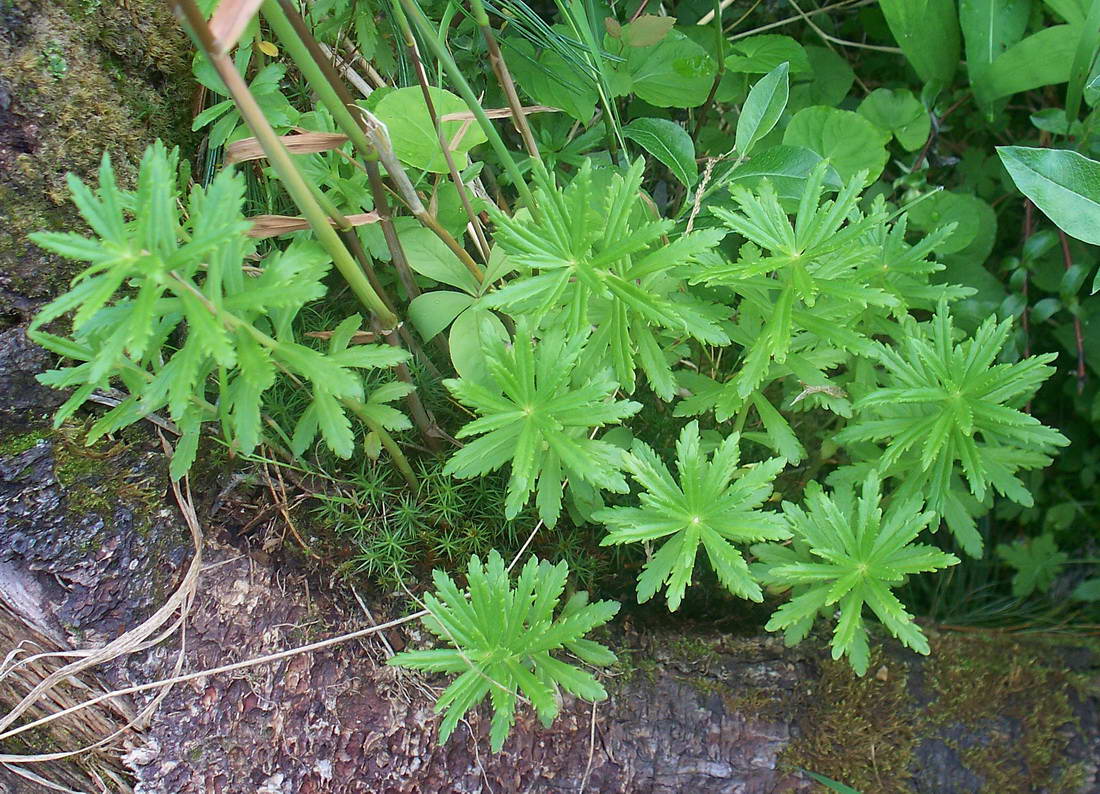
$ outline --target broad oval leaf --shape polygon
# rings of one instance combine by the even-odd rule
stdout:
[[[960,32],[954,0],[880,0],[880,7],[893,34],[906,57],[924,82],[943,87],[949,83],[960,60]]]
[[[867,170],[866,184],[871,184],[881,173],[887,160],[887,152],[885,146],[889,139],[889,135],[855,112],[820,106],[814,106],[800,111],[793,117],[784,134],[783,143],[808,148],[830,161],[843,181],[847,182],[861,171]]]
[[[578,121],[586,123],[592,118],[598,98],[595,83],[584,71],[567,62],[561,55],[549,48],[536,56],[535,49],[530,43],[520,37],[504,37],[500,43],[510,70],[517,84],[536,103],[559,108]]]
[[[931,119],[928,112],[917,98],[909,91],[905,89],[893,90],[880,87],[869,94],[859,105],[858,112],[878,127],[888,132],[908,151],[914,151],[922,146],[927,139],[931,130]]]
[[[466,293],[443,290],[439,290],[421,294],[409,304],[408,315],[421,337],[426,341],[433,338],[451,324],[451,322],[474,303],[475,299]]]
[[[1100,245],[1100,163],[1068,150],[1030,148],[1026,147],[997,147],[998,154],[1017,187],[1058,226],[1069,235],[1088,243]]]
[[[476,295],[479,289],[479,284],[470,271],[461,263],[456,255],[429,229],[418,227],[401,232],[400,241],[410,267],[416,272],[434,280],[463,290],[472,295]]]
[[[773,34],[762,34],[735,41],[730,46],[730,53],[725,60],[726,70],[737,73],[762,74],[772,72],[783,63],[787,63],[791,73],[798,74],[811,71],[811,64],[806,49],[799,43],[789,36]]]
[[[695,184],[698,178],[694,146],[691,137],[680,125],[666,119],[648,118],[640,118],[623,127],[623,135],[641,146],[651,155],[668,167],[680,182],[689,187]]]
[[[490,327],[495,332],[496,340],[506,341],[510,338],[502,322],[494,313],[484,309],[475,308],[461,313],[453,323],[448,337],[450,354],[455,370],[461,378],[484,385],[492,385],[484,352],[494,340],[482,337]]]
[[[743,156],[748,154],[755,143],[768,134],[779,120],[786,106],[789,94],[789,62],[783,62],[758,81],[752,88],[744,104],[737,124],[735,144],[736,150]]]
[[[630,47],[624,54],[632,92],[653,106],[685,108],[701,105],[707,98],[716,69],[714,62],[702,47],[674,28],[661,42],[651,47]]]
[[[387,126],[398,159],[412,167],[436,173],[448,173],[448,167],[420,87],[407,87],[390,92],[380,100],[374,112]],[[450,146],[456,167],[463,170],[468,164],[467,151],[488,140],[478,124],[465,121],[443,121],[441,125],[445,138]],[[436,113],[440,116],[468,111],[465,102],[457,96],[442,89],[430,86],[429,90]]]
[[[782,145],[767,149],[733,170],[729,178],[730,184],[742,184],[754,190],[765,177],[773,184],[780,198],[798,200],[803,194],[806,180],[813,169],[823,159],[820,155],[804,147]],[[826,188],[837,190],[843,185],[835,169],[829,167],[825,179]]]
[[[988,222],[989,215],[993,215],[993,231],[996,227],[996,218],[986,202],[979,198],[969,194],[941,191],[917,203],[908,213],[911,225],[918,230],[930,233],[951,223],[957,224],[955,230],[934,248],[940,254],[949,254],[961,251],[969,246],[979,235]],[[992,234],[987,242],[992,243]],[[984,260],[984,256],[973,258]]]

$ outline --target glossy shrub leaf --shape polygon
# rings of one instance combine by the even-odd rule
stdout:
[[[880,7],[894,36],[909,62],[924,82],[944,87],[950,82],[960,59],[960,31],[954,0],[880,0]]]
[[[1019,42],[1025,34],[1032,7],[1032,0],[959,0],[959,21],[964,40],[967,68],[971,84],[977,95],[979,102],[986,103],[986,98],[981,94],[984,90],[985,74],[996,59],[1011,46]]]
[[[436,173],[447,173],[448,168],[426,105],[421,89],[415,86],[395,90],[385,95],[375,107],[374,114],[386,124],[397,156],[401,161],[415,168]],[[452,145],[452,154],[457,169],[465,168],[468,163],[467,152],[488,139],[478,125],[457,121],[442,121],[443,136]],[[466,112],[468,108],[463,100],[446,90],[430,87],[430,92],[436,113],[441,116],[449,114]]]
[[[775,126],[786,107],[789,94],[789,62],[783,62],[758,81],[751,89],[739,116],[736,131],[735,147],[740,156],[747,156],[756,142],[768,134]]]
[[[805,48],[791,37],[777,34],[760,34],[735,41],[730,44],[730,53],[725,60],[726,70],[738,73],[763,74],[772,72],[783,63],[788,63],[790,73],[797,74],[809,72],[812,67]]]
[[[1025,38],[997,57],[978,82],[977,92],[988,101],[1048,85],[1060,84],[1069,81],[1072,63],[1080,38],[1080,29],[1070,25],[1058,25],[1043,29]]]
[[[902,147],[909,151],[915,151],[925,143],[931,130],[931,117],[919,100],[908,90],[879,88],[870,93],[859,105],[858,112],[882,130],[890,133]]]
[[[623,136],[637,143],[647,152],[665,165],[682,184],[689,187],[695,184],[698,178],[694,146],[691,137],[679,124],[665,119],[641,118],[631,122],[623,128]]]
[[[1100,163],[1068,150],[1015,147],[997,147],[998,154],[1018,188],[1057,225],[1070,236],[1092,244],[1100,244]]]
[[[823,160],[820,155],[805,147],[781,145],[766,149],[735,168],[730,174],[729,181],[731,185],[740,185],[753,190],[757,189],[764,179],[770,180],[780,198],[794,200],[802,197],[807,179],[813,170]],[[828,167],[825,175],[824,184],[829,190],[839,190],[843,184],[834,168]]]
[[[886,144],[891,136],[857,113],[829,107],[816,106],[801,110],[793,117],[784,134],[783,144],[806,147],[827,159],[845,183],[862,170],[866,172],[865,184],[869,184],[879,177],[887,160]]]

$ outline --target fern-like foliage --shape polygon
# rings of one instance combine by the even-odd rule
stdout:
[[[758,509],[771,497],[774,479],[786,464],[782,458],[774,458],[739,471],[739,438],[735,433],[725,439],[710,457],[702,453],[698,423],[693,421],[682,430],[676,446],[679,479],[674,477],[656,453],[645,444],[636,440],[624,464],[641,488],[639,507],[610,507],[596,512],[593,517],[611,529],[603,545],[667,539],[648,561],[637,583],[638,602],[648,601],[661,587],[667,587],[667,604],[672,611],[677,609],[691,580],[700,545],[722,584],[738,596],[761,602],[762,592],[740,551],[732,544],[789,538],[780,514]]]
[[[933,512],[922,512],[920,499],[893,499],[885,513],[881,506],[880,480],[874,474],[865,480],[858,499],[851,488],[843,487],[828,495],[814,482],[807,489],[804,507],[784,502],[784,513],[797,542],[790,547],[759,545],[751,549],[761,560],[756,572],[767,585],[796,588],[794,597],[778,609],[766,626],[768,630],[786,630],[788,643],[804,639],[820,611],[833,607],[839,612],[831,645],[834,660],[846,655],[859,676],[866,673],[870,655],[864,618],[864,606],[869,607],[887,629],[905,645],[923,654],[929,653],[928,641],[891,589],[901,584],[908,575],[941,569],[959,562],[958,558],[933,547],[912,542],[934,518]]]
[[[77,363],[39,375],[43,384],[75,390],[55,415],[58,424],[83,404],[94,391],[119,382],[130,395],[91,427],[88,443],[165,407],[182,434],[172,464],[172,476],[181,477],[193,462],[202,423],[218,419],[238,449],[249,453],[261,439],[263,396],[281,372],[304,383],[313,397],[296,445],[301,450],[319,430],[335,454],[348,458],[354,449],[354,437],[344,404],[365,399],[360,370],[392,366],[408,358],[406,352],[382,345],[347,345],[361,323],[357,315],[342,323],[327,354],[296,342],[292,322],[300,308],[323,295],[330,258],[315,244],[304,240],[265,257],[257,268],[251,262],[256,246],[245,235],[250,223],[241,215],[245,181],[228,169],[220,173],[206,190],[195,186],[181,215],[175,184],[178,154],[157,143],[145,151],[135,193],[118,188],[109,157],[104,156],[95,193],[76,177],[68,177],[73,200],[95,236],[48,232],[31,235],[36,244],[67,258],[91,263],[74,281],[71,289],[42,309],[29,328],[37,343]],[[44,325],[72,312],[72,332],[65,338],[43,330]],[[388,412],[379,423],[397,427],[402,422]]]
[[[603,645],[583,637],[587,632],[608,622],[620,609],[616,602],[602,601],[590,604],[584,591],[572,595],[555,617],[567,579],[568,566],[528,559],[513,587],[501,555],[493,549],[484,565],[476,555],[470,559],[467,576],[468,590],[461,591],[449,575],[436,569],[433,574],[436,593],[425,595],[425,606],[431,614],[423,620],[425,627],[452,648],[401,652],[388,660],[388,664],[427,671],[459,674],[437,701],[436,712],[446,712],[439,731],[439,744],[446,742],[462,716],[489,696],[494,711],[490,731],[492,751],[500,750],[514,723],[516,707],[521,695],[527,699],[547,727],[559,712],[559,689],[594,703],[607,698],[606,690],[590,673],[551,654],[563,649],[587,664],[601,666],[613,663],[617,657]]]
[[[716,346],[730,343],[720,324],[727,312],[679,290],[687,268],[716,246],[725,233],[717,229],[685,234],[669,244],[665,239],[675,224],[669,219],[649,219],[639,199],[644,163],[640,158],[625,174],[612,176],[610,189],[597,187],[590,159],[566,188],[560,189],[549,175],[535,167],[541,187],[539,221],[524,213],[511,218],[490,207],[496,226],[495,240],[515,266],[532,272],[485,297],[481,304],[539,318],[552,315],[574,334],[595,326],[588,353],[597,360],[609,360],[620,385],[628,394],[634,391],[636,369],[640,366],[653,390],[665,400],[673,398],[676,384],[664,352],[667,338],[692,338]]]
[[[564,480],[574,478],[597,488],[624,493],[628,487],[620,471],[622,451],[611,444],[590,437],[591,431],[608,424],[616,424],[640,410],[640,403],[612,398],[618,386],[609,369],[593,370],[585,353],[586,334],[567,335],[564,329],[554,329],[535,344],[528,322],[519,322],[513,344],[495,341],[486,352],[489,375],[498,392],[468,379],[447,379],[444,384],[460,402],[476,410],[481,417],[463,426],[457,438],[481,436],[453,454],[444,471],[462,478],[477,477],[511,463],[511,472],[505,506],[505,517],[515,518],[537,488],[536,504],[540,516],[548,526],[554,526],[560,513]],[[482,339],[495,339],[490,330]]]
[[[907,318],[895,347],[877,343],[875,353],[883,368],[885,385],[868,393],[854,403],[859,420],[836,437],[841,442],[875,441],[886,444],[878,468],[901,479],[899,494],[905,499],[923,494],[931,511],[944,518],[966,552],[980,557],[983,542],[955,487],[955,478],[961,476],[975,499],[984,500],[990,488],[1019,503],[1030,507],[1033,498],[1015,472],[1047,466],[1055,449],[1069,442],[1062,434],[1019,410],[1054,370],[1048,366],[1055,354],[1037,355],[1015,363],[994,364],[1011,331],[1011,321],[988,318],[970,338],[957,342],[946,302],[941,301],[932,322],[922,324]]]

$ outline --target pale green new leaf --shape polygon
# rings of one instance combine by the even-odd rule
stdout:
[[[510,464],[511,472],[504,512],[508,518],[516,517],[537,487],[539,515],[550,526],[554,526],[559,515],[564,479],[578,479],[595,487],[623,493],[628,488],[620,472],[621,449],[591,437],[592,431],[607,424],[616,424],[640,410],[640,403],[614,399],[616,384],[608,371],[577,371],[588,337],[582,333],[568,336],[563,328],[553,330],[536,343],[529,324],[521,319],[511,346],[496,340],[486,352],[490,379],[497,392],[464,378],[443,381],[456,399],[475,410],[480,417],[464,426],[456,435],[460,439],[478,436],[452,455],[444,471],[462,478],[476,477]]]
[[[736,595],[756,601],[762,600],[762,593],[745,560],[734,544],[783,539],[789,535],[779,514],[758,509],[772,496],[772,482],[786,464],[780,457],[738,470],[740,438],[735,434],[728,436],[710,457],[701,452],[698,422],[692,422],[682,430],[676,447],[678,478],[674,477],[650,446],[636,440],[624,464],[640,487],[640,507],[609,507],[595,513],[594,518],[608,526],[610,532],[601,545],[643,542],[666,539],[646,565],[637,585],[638,602],[644,602],[667,585],[667,604],[672,611],[678,608],[691,579],[700,546],[704,549],[720,583]]]
[[[489,696],[494,711],[490,733],[492,751],[499,752],[510,731],[520,696],[527,699],[547,726],[558,713],[558,689],[592,702],[604,700],[608,694],[592,674],[551,654],[568,650],[588,664],[603,666],[615,662],[616,656],[599,643],[583,638],[587,632],[610,621],[620,606],[611,600],[588,604],[586,592],[577,593],[558,611],[568,571],[564,561],[554,566],[530,557],[513,584],[500,553],[493,549],[484,564],[476,555],[469,560],[466,591],[460,590],[449,575],[439,570],[432,572],[436,590],[423,598],[430,615],[423,619],[424,626],[452,649],[405,651],[390,658],[387,664],[421,670],[460,674],[436,701],[436,712],[445,714],[439,730],[439,744],[445,743],[464,714]]]
[[[777,610],[765,627],[770,631],[795,629],[797,640],[804,636],[816,615],[829,606],[839,611],[831,645],[834,660],[845,654],[858,675],[865,675],[870,657],[864,615],[866,605],[896,638],[912,649],[927,655],[929,648],[922,632],[891,591],[912,574],[941,569],[960,562],[956,557],[933,547],[912,542],[935,517],[932,512],[922,512],[919,499],[892,500],[885,512],[881,505],[880,481],[874,473],[865,480],[858,499],[850,488],[842,487],[828,495],[814,482],[807,489],[804,506],[784,502],[784,512],[796,541],[792,550],[780,550],[766,546],[753,546],[753,552],[764,561],[758,568],[762,581],[772,586],[795,587],[795,597]]]
[[[931,322],[922,325],[907,317],[895,346],[876,345],[875,355],[884,368],[886,385],[856,400],[857,421],[835,437],[840,442],[880,441],[886,444],[879,466],[881,471],[903,478],[904,493],[924,493],[929,509],[946,519],[968,553],[979,556],[982,541],[968,521],[953,510],[952,477],[961,475],[975,499],[983,500],[991,487],[1014,501],[1029,502],[1030,497],[1014,472],[1044,466],[1056,448],[1068,444],[1066,437],[1020,409],[1054,370],[1048,366],[1055,354],[1044,354],[1013,363],[994,364],[1008,338],[1012,321],[989,317],[970,338],[956,343],[952,318],[943,300]]]

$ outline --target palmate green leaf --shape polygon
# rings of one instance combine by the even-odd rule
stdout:
[[[729,395],[719,401],[721,421],[740,409],[741,402],[761,386],[774,364],[783,364],[792,349],[808,350],[816,346],[866,353],[871,347],[858,322],[868,307],[893,307],[899,302],[886,291],[870,284],[877,276],[872,264],[882,250],[871,231],[887,223],[880,205],[863,217],[856,211],[863,177],[856,175],[833,200],[821,200],[829,167],[822,161],[811,171],[792,223],[769,179],[762,182],[755,192],[736,184],[730,190],[739,212],[713,206],[711,211],[731,229],[747,239],[737,261],[705,265],[694,272],[690,283],[703,282],[732,289],[742,300],[738,307],[740,333],[746,347],[739,372],[724,386]]]
[[[924,326],[907,317],[895,347],[878,344],[876,355],[885,370],[886,386],[871,391],[855,402],[857,421],[837,435],[837,442],[886,441],[879,468],[904,479],[906,489],[924,487],[930,511],[945,518],[970,555],[981,555],[981,540],[965,522],[952,521],[952,478],[956,473],[963,478],[975,498],[982,501],[990,487],[1017,501],[1030,501],[1027,490],[1015,480],[1015,471],[1047,465],[1049,454],[1069,441],[1060,433],[1019,409],[1052,373],[1053,354],[1035,356],[1013,364],[993,364],[1009,337],[1011,319],[998,323],[990,316],[969,339],[956,343],[951,315],[942,300],[932,321]]]
[[[698,422],[692,422],[682,430],[677,445],[678,480],[650,447],[636,440],[624,464],[641,489],[639,507],[610,507],[596,512],[593,517],[610,528],[602,546],[667,539],[646,564],[637,587],[638,602],[645,602],[666,585],[669,609],[678,609],[691,578],[701,545],[721,583],[734,594],[756,601],[762,600],[762,593],[740,551],[732,544],[784,539],[789,535],[779,514],[759,510],[772,494],[772,483],[786,463],[778,457],[739,472],[739,435],[728,436],[710,457],[701,452]]]
[[[1024,541],[1017,541],[1011,544],[999,544],[996,548],[997,555],[1016,571],[1012,580],[1012,592],[1015,597],[1024,598],[1036,591],[1043,593],[1048,591],[1062,567],[1069,559],[1069,555],[1059,550],[1053,535],[1046,534]]]
[[[42,235],[39,241],[57,252],[90,263],[69,291],[44,308],[31,325],[30,335],[60,354],[85,363],[42,374],[44,384],[75,390],[56,415],[59,422],[74,413],[95,390],[120,384],[129,395],[91,428],[89,440],[124,427],[166,407],[183,434],[170,474],[181,478],[193,461],[203,423],[216,419],[234,447],[248,453],[263,440],[263,401],[282,370],[311,392],[311,401],[294,434],[294,447],[302,452],[319,432],[338,455],[349,456],[354,448],[354,431],[342,401],[363,398],[361,370],[393,367],[409,356],[387,345],[347,345],[361,323],[357,315],[339,324],[325,353],[295,342],[294,317],[304,305],[323,296],[330,259],[317,244],[302,238],[264,257],[259,268],[249,259],[256,247],[245,235],[250,225],[243,217],[244,180],[230,169],[222,170],[207,187],[193,188],[184,214],[176,187],[178,154],[158,142],[145,151],[134,193],[119,190],[109,158],[104,157],[96,191],[74,178],[70,179],[74,200],[96,236]],[[365,409],[386,429],[408,426],[401,412],[372,397]],[[43,324],[72,313],[72,337],[67,339],[40,331]]]
[[[641,368],[651,386],[665,400],[673,398],[671,368],[661,352],[667,345],[665,337],[689,337],[710,345],[728,345],[729,339],[720,321],[728,312],[720,307],[680,292],[684,273],[714,248],[725,233],[721,230],[702,230],[665,242],[674,224],[670,220],[647,220],[638,197],[645,163],[639,158],[624,175],[614,175],[610,190],[598,191],[594,183],[591,160],[586,160],[576,177],[562,190],[537,163],[534,170],[541,189],[541,217],[537,223],[525,215],[509,217],[493,209],[489,210],[497,226],[496,241],[515,266],[532,272],[483,297],[479,305],[531,316],[533,323],[552,316],[574,334],[596,327],[587,352],[596,361],[610,361],[619,384],[628,394],[635,389],[636,371]]]
[[[616,384],[607,371],[576,371],[584,353],[587,335],[567,335],[564,329],[551,330],[536,345],[528,322],[520,320],[511,346],[495,340],[486,352],[490,383],[497,391],[465,378],[443,381],[456,399],[477,411],[479,418],[465,425],[457,434],[458,439],[479,436],[452,455],[444,472],[463,478],[476,477],[510,464],[511,472],[504,512],[508,518],[516,517],[537,487],[539,515],[552,528],[559,515],[564,479],[577,479],[596,487],[623,493],[628,488],[620,472],[622,451],[610,444],[590,437],[591,431],[608,424],[616,424],[640,410],[640,403],[614,399]],[[490,329],[482,338],[492,338]]]
[[[527,699],[547,726],[558,713],[558,689],[592,702],[604,700],[608,694],[591,673],[550,654],[570,650],[586,663],[601,666],[615,662],[615,655],[599,643],[584,638],[585,633],[608,622],[619,611],[617,602],[604,601],[588,604],[586,592],[577,593],[558,611],[568,571],[564,561],[554,566],[530,557],[513,585],[501,555],[493,549],[484,564],[476,555],[470,559],[467,572],[468,588],[461,591],[448,574],[438,570],[432,574],[437,590],[423,599],[430,615],[424,619],[424,626],[452,649],[405,651],[388,659],[387,664],[420,670],[460,674],[437,700],[436,711],[446,713],[439,731],[439,744],[445,743],[464,714],[489,696],[494,711],[490,733],[492,751],[499,752],[512,726],[520,694]]]
[[[959,563],[957,558],[934,547],[912,543],[934,518],[933,512],[921,512],[920,499],[893,500],[884,512],[881,506],[880,481],[875,473],[865,479],[858,499],[850,488],[842,487],[827,495],[815,482],[806,489],[805,507],[784,502],[784,514],[795,537],[794,547],[785,551],[771,546],[754,546],[752,550],[763,562],[754,568],[768,585],[796,588],[794,598],[779,608],[765,627],[770,631],[793,628],[804,637],[815,615],[829,606],[838,609],[839,613],[831,645],[834,660],[846,655],[858,675],[865,675],[870,657],[864,615],[866,605],[895,637],[912,649],[927,655],[929,648],[922,632],[891,591],[912,574],[940,569]]]

